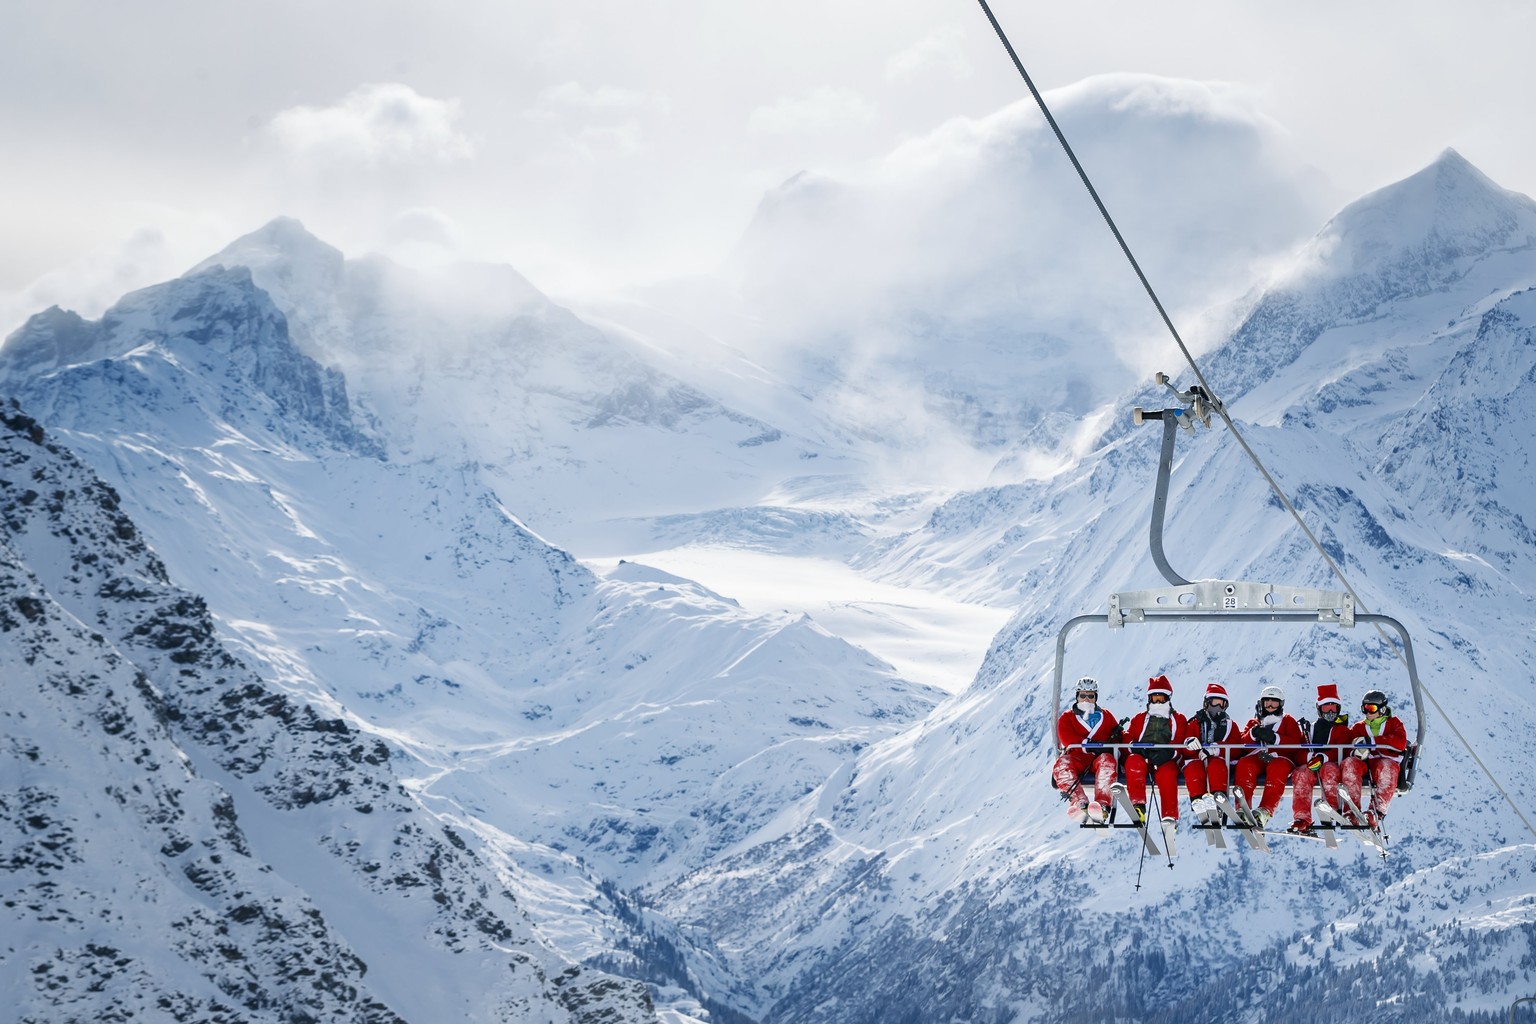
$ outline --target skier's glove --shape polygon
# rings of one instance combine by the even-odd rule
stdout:
[[[1270,745],[1276,743],[1276,734],[1273,728],[1266,726],[1258,726],[1253,729],[1252,736],[1256,742],[1266,745]]]
[[[1325,760],[1321,753],[1314,753],[1307,763],[1307,768],[1313,772],[1318,772]]]
[[[1365,760],[1371,756],[1373,744],[1371,740],[1363,737],[1354,740],[1354,748],[1352,752],[1355,757]]]
[[[1201,753],[1201,744],[1199,739],[1195,737],[1190,737],[1185,742],[1185,747],[1190,753],[1195,754]]]

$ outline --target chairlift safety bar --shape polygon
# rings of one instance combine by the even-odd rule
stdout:
[[[1402,643],[1417,718],[1416,747],[1422,750],[1425,732],[1424,703],[1411,638],[1398,619],[1382,614],[1357,612],[1348,593],[1244,581],[1205,580],[1181,586],[1122,592],[1109,595],[1109,612],[1074,616],[1063,625],[1057,636],[1053,684],[1053,724],[1063,711],[1061,696],[1067,636],[1082,626],[1101,622],[1112,629],[1123,629],[1126,625],[1160,622],[1197,623],[1270,623],[1291,622],[1300,625],[1332,625],[1351,629],[1356,623],[1379,624],[1393,629]]]

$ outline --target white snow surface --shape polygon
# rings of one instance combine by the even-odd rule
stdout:
[[[177,583],[205,598],[225,642],[270,685],[389,743],[418,805],[460,828],[549,945],[571,960],[644,973],[636,936],[663,937],[686,966],[653,985],[664,1019],[704,1019],[708,998],[758,1019],[839,1022],[887,1019],[899,1004],[933,1019],[1059,1020],[1073,965],[1159,972],[1136,932],[1155,911],[1160,942],[1218,976],[1262,965],[1334,972],[1344,993],[1430,1020],[1429,1005],[1495,1010],[1534,981],[1525,960],[1536,846],[1454,735],[1454,724],[1530,817],[1536,557],[1530,454],[1536,450],[1536,210],[1449,151],[1419,174],[1352,204],[1235,308],[1236,326],[1202,365],[1239,426],[1371,608],[1403,620],[1438,708],[1415,705],[1401,666],[1375,631],[1285,627],[1142,627],[1074,635],[1065,672],[1100,677],[1110,709],[1134,714],[1149,676],[1167,672],[1183,711],[1211,678],[1225,682],[1240,713],[1271,682],[1304,714],[1316,684],[1386,689],[1410,726],[1429,725],[1417,786],[1391,808],[1392,854],[1274,837],[1271,852],[1211,849],[1186,830],[1171,869],[1126,838],[1072,830],[1046,780],[1052,745],[1051,671],[1057,630],[1069,615],[1103,610],[1110,591],[1161,585],[1145,544],[1157,438],[1125,414],[1167,396],[1149,387],[1124,392],[1126,370],[1098,346],[1067,353],[1076,369],[1106,378],[1017,419],[967,416],[1024,387],[1001,334],[981,332],[951,361],[938,331],[867,379],[925,383],[901,397],[861,383],[855,358],[756,360],[728,339],[655,310],[591,325],[506,268],[465,268],[446,285],[376,260],[350,261],[285,220],[244,238],[183,278],[129,297],[97,324],[44,313],[0,348],[0,383],[111,485]],[[1166,530],[1170,562],[1188,577],[1338,585],[1224,429],[1180,436]],[[1286,992],[1259,986],[1236,996],[1223,1020],[1270,1020]],[[1472,941],[1507,968],[1497,988],[1454,951]],[[1094,1004],[1094,1012],[1153,1020],[1155,1006]],[[271,854],[284,878],[306,891],[305,865]]]

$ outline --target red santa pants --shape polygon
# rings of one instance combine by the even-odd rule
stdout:
[[[1274,756],[1265,762],[1263,755],[1257,753],[1247,755],[1240,759],[1235,768],[1236,782],[1249,806],[1254,807],[1254,794],[1258,778],[1263,774],[1264,784],[1260,805],[1271,817],[1277,811],[1285,788],[1293,770],[1292,762],[1285,757]]]
[[[1396,760],[1385,757],[1373,757],[1366,759],[1346,755],[1341,771],[1342,782],[1344,790],[1357,807],[1361,807],[1361,795],[1363,776],[1369,770],[1374,791],[1370,809],[1379,818],[1384,816],[1396,792],[1399,777],[1400,765]]]
[[[1113,755],[1106,753],[1095,755],[1076,748],[1065,751],[1059,756],[1053,767],[1053,780],[1056,788],[1068,794],[1069,803],[1075,808],[1087,805],[1087,796],[1079,782],[1079,776],[1092,764],[1095,771],[1096,800],[1107,806],[1109,802],[1109,787],[1114,783],[1116,775],[1116,762]]]
[[[1228,787],[1228,766],[1226,761],[1218,757],[1196,758],[1189,759],[1184,768],[1184,777],[1189,798],[1193,800],[1209,792],[1226,794]]]
[[[1312,818],[1313,795],[1317,784],[1321,784],[1323,798],[1335,811],[1340,807],[1338,794],[1341,775],[1340,767],[1337,763],[1325,761],[1315,773],[1304,765],[1293,770],[1291,778],[1293,793],[1293,816],[1295,823],[1304,827],[1313,823]]]
[[[1167,817],[1177,817],[1177,802],[1178,770],[1174,761],[1167,761],[1152,770],[1158,798],[1160,815]],[[1133,803],[1145,805],[1147,801],[1147,778],[1149,766],[1145,756],[1138,753],[1128,753],[1125,762],[1125,772],[1128,795]]]

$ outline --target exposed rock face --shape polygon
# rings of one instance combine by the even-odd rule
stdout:
[[[4,905],[23,924],[0,963],[25,1020],[109,1020],[156,1012],[174,1020],[392,1022],[414,1020],[582,1022],[655,1020],[644,986],[564,963],[536,940],[516,903],[460,836],[418,805],[392,774],[388,748],[345,723],[270,689],[223,648],[200,598],[177,589],[119,506],[117,495],[12,405],[0,424],[0,573],[6,739],[0,751],[8,784],[0,816],[7,851]]]
[[[214,268],[130,294],[93,322],[54,307],[29,319],[0,349],[0,382],[13,383],[57,373],[67,378],[55,391],[61,401],[84,389],[67,379],[108,374],[114,378],[124,425],[181,419],[183,407],[200,405],[238,429],[301,445],[314,436],[339,450],[383,458],[383,447],[368,425],[359,423],[340,372],[323,367],[293,345],[286,319],[244,267]],[[28,411],[48,421],[53,410],[33,408]]]

